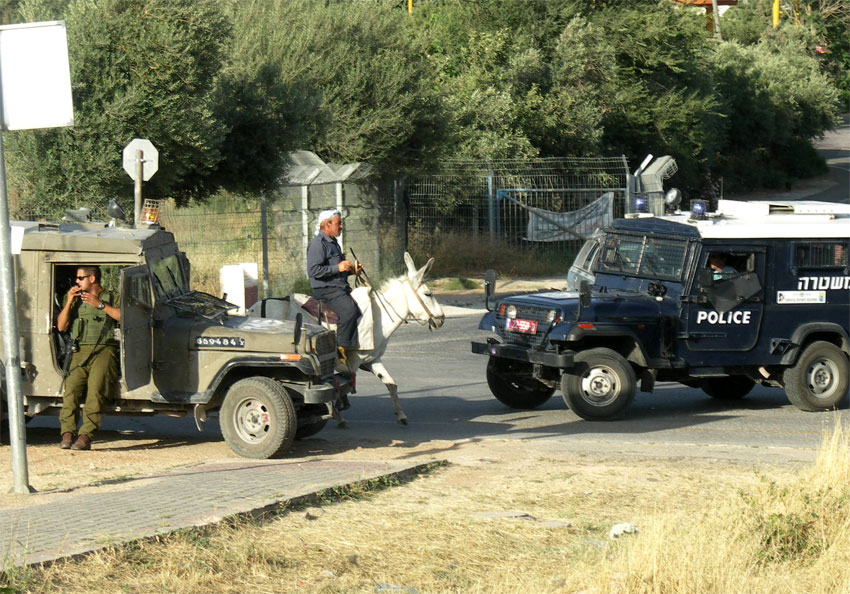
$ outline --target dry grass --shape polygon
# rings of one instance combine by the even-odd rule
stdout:
[[[535,449],[533,442],[486,442],[455,457],[452,466],[389,489],[345,495],[312,507],[291,509],[265,522],[244,521],[207,530],[195,530],[94,554],[78,562],[63,562],[41,569],[28,569],[11,576],[11,586],[23,592],[315,592],[319,593],[380,592],[382,584],[432,592],[556,592],[594,594],[633,593],[837,593],[850,591],[850,446],[847,433],[839,425],[826,438],[818,459],[811,469],[770,468],[762,476],[749,467],[716,461],[686,460],[659,461],[597,456],[558,455]],[[609,540],[607,530],[618,521],[637,524],[640,534]],[[481,516],[487,512],[521,512],[534,518]]]
[[[438,276],[470,276],[483,273],[486,269],[491,268],[503,275],[513,276],[536,277],[556,274],[564,275],[574,259],[576,253],[565,253],[551,248],[544,250],[535,250],[531,248],[521,250],[515,245],[500,241],[491,242],[485,234],[475,238],[467,234],[424,232],[411,230],[409,236],[409,250],[416,261],[424,261],[431,257],[436,258],[431,274]]]

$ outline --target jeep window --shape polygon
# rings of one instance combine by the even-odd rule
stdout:
[[[172,298],[183,294],[188,291],[188,284],[186,281],[180,261],[177,254],[172,254],[160,259],[149,262],[154,279],[155,289],[158,295],[165,298]]]
[[[687,243],[683,241],[631,235],[609,234],[606,238],[597,267],[598,271],[607,273],[632,275],[647,278],[676,281],[680,279],[687,251]]]
[[[817,243],[795,244],[794,261],[797,268],[845,268],[848,264],[848,250],[845,243],[833,242],[817,242]]]
[[[151,294],[149,280],[146,275],[139,275],[137,276],[132,276],[128,279],[127,286],[128,295],[122,297],[126,302],[141,305],[148,308],[152,308]]]

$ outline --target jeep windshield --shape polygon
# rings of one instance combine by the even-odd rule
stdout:
[[[162,258],[149,261],[149,265],[154,278],[155,290],[160,297],[167,299],[183,295],[189,291],[188,282],[184,273],[181,263],[177,254],[171,254]]]
[[[205,293],[190,290],[188,279],[178,254],[170,254],[164,257],[150,260],[149,264],[153,277],[156,292],[161,300],[177,310],[190,313],[211,320],[217,320],[237,306],[224,300]]]
[[[688,244],[686,240],[664,239],[652,236],[617,233],[609,233],[605,237],[601,253],[595,270],[602,273],[636,277],[656,280],[679,281],[684,267]]]

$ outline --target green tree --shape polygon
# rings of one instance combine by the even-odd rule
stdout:
[[[783,187],[794,179],[824,172],[826,166],[808,141],[834,125],[839,103],[839,93],[828,76],[820,71],[814,57],[807,53],[805,41],[794,34],[793,29],[787,29],[750,46],[743,46],[735,42],[722,43],[713,58],[717,88],[722,101],[724,146],[717,159],[716,169],[727,177],[732,189],[743,187]]]
[[[122,198],[132,193],[132,182],[121,167],[121,150],[134,137],[149,138],[159,150],[159,171],[145,186],[145,195],[153,198],[174,197],[183,202],[198,193],[198,182],[212,171],[220,160],[227,129],[215,114],[214,83],[224,61],[231,28],[214,0],[81,0],[65,4],[62,14],[55,14],[60,3],[35,1],[23,3],[20,16],[27,22],[62,17],[66,20],[76,123],[74,128],[26,131],[9,135],[10,180],[20,196],[20,206],[55,211],[71,204],[103,205],[109,198]]]
[[[281,81],[299,89],[300,108],[296,110],[306,136],[299,147],[313,150],[328,162],[368,162],[385,171],[415,171],[433,162],[442,144],[445,128],[440,93],[435,89],[421,42],[411,28],[408,13],[383,2],[260,2],[245,2],[237,7],[239,30],[235,61],[245,61],[247,56],[259,56],[273,64]]]

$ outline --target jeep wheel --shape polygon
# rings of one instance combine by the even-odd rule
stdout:
[[[701,382],[700,387],[708,396],[721,400],[738,400],[742,399],[749,394],[755,385],[753,380],[745,376],[734,376],[709,378]]]
[[[564,401],[573,412],[585,420],[611,420],[621,415],[634,399],[636,388],[636,377],[633,369],[627,360],[615,351],[605,348],[596,348],[578,353],[575,357],[576,366],[573,374],[565,373],[561,380],[561,388]]]
[[[488,362],[486,376],[488,385],[493,395],[502,403],[512,408],[522,410],[529,410],[537,408],[549,400],[556,390],[547,386],[532,376],[532,368],[530,364],[522,362],[491,357]]]
[[[318,404],[310,404],[302,407],[299,412],[298,421],[298,425],[294,436],[296,440],[304,439],[312,436],[318,433],[324,428],[327,423],[328,419],[321,418],[322,414],[327,414],[327,409],[324,405]]]
[[[271,379],[263,377],[251,377],[239,381],[232,385],[228,391],[219,414],[222,433],[227,443],[234,452],[243,457],[261,459],[271,458],[285,453],[290,447],[294,439],[296,428],[296,417],[294,407],[285,387]]]
[[[850,365],[843,351],[833,344],[825,341],[820,341],[812,344],[805,349],[796,364],[784,371],[783,378],[786,393],[791,403],[804,411],[817,411],[833,409],[841,402],[847,393],[850,380]]]

